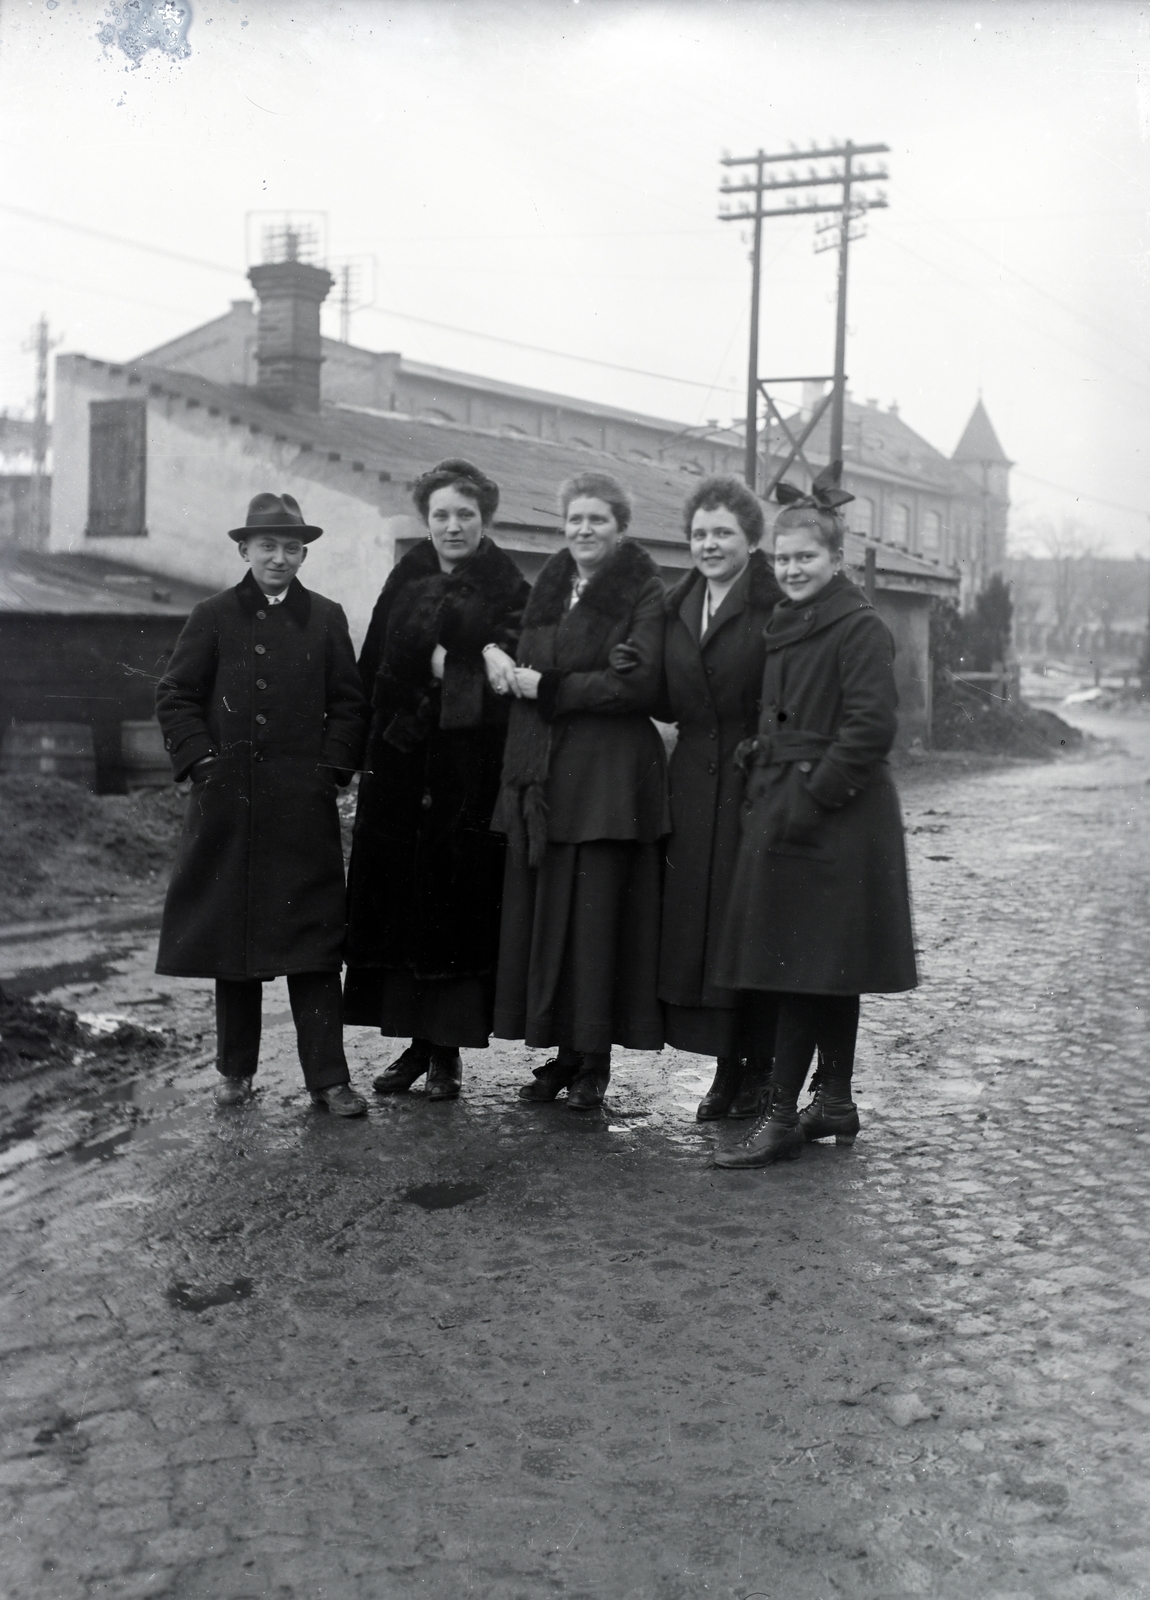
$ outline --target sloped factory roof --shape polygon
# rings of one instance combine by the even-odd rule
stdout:
[[[214,591],[93,555],[33,553],[10,544],[0,544],[0,614],[99,616],[135,616],[186,617],[193,606]]]

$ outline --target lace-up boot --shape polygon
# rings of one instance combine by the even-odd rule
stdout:
[[[851,1097],[850,1081],[827,1079],[816,1082],[811,1102],[800,1113],[799,1120],[805,1139],[809,1142],[834,1136],[837,1145],[852,1146],[860,1130],[860,1123],[857,1106]]]
[[[743,1064],[737,1056],[717,1058],[715,1077],[705,1096],[698,1105],[696,1117],[699,1121],[715,1120],[726,1116],[739,1091],[744,1069]]]

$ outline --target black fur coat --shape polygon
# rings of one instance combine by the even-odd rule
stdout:
[[[562,550],[544,566],[528,602],[517,660],[541,672],[537,701],[516,701],[512,709],[500,797],[493,826],[507,833],[515,851],[527,844],[530,864],[539,865],[546,841],[574,843],[597,839],[656,840],[668,831],[664,747],[650,720],[662,677],[663,589],[656,567],[642,547],[627,538],[591,579],[576,605],[569,604],[577,571],[570,553]],[[639,657],[633,670],[621,675],[610,666],[611,649],[626,639]]]
[[[498,791],[508,707],[487,685],[481,649],[494,642],[514,656],[529,586],[512,559],[486,536],[473,556],[443,575],[430,540],[419,544],[400,560],[381,592],[359,660],[360,673],[373,707],[365,767],[359,794],[349,875],[348,967],[407,969],[418,979],[492,975],[496,961],[503,867],[503,843],[488,828]],[[431,654],[438,643],[447,650],[443,683],[431,679]],[[371,1024],[379,1019],[353,1013],[347,1020]]]

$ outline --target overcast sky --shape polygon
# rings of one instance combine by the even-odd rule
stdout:
[[[193,0],[183,56],[115,37],[117,6],[85,0],[0,0],[0,275],[0,405],[16,411],[32,398],[32,358],[23,347],[42,312],[63,349],[117,361],[137,355],[247,296],[248,214],[261,211],[325,212],[329,263],[376,258],[375,305],[353,316],[354,343],[694,423],[742,415],[750,271],[740,225],[717,221],[719,157],[836,138],[889,144],[889,210],[872,213],[852,257],[848,367],[853,396],[897,403],[906,422],[949,454],[980,392],[1007,454],[1015,461],[1013,526],[1020,537],[1036,518],[1078,517],[1116,554],[1150,553],[1150,8],[1131,0],[1116,4],[714,0],[346,0]],[[814,218],[765,223],[761,370],[770,375],[829,371],[833,354],[834,253],[814,254]]]

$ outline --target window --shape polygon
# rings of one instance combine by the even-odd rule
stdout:
[[[860,496],[848,507],[849,525],[852,531],[866,537],[872,537],[874,530],[874,501],[868,497]]]
[[[146,450],[147,408],[144,400],[110,400],[90,402],[88,536],[145,536]]]
[[[925,514],[922,530],[922,550],[925,555],[937,558],[942,550],[942,522],[940,514],[935,511],[930,511]]]
[[[908,507],[901,503],[894,503],[890,509],[889,522],[891,543],[905,549],[908,545],[910,521],[910,515]]]

